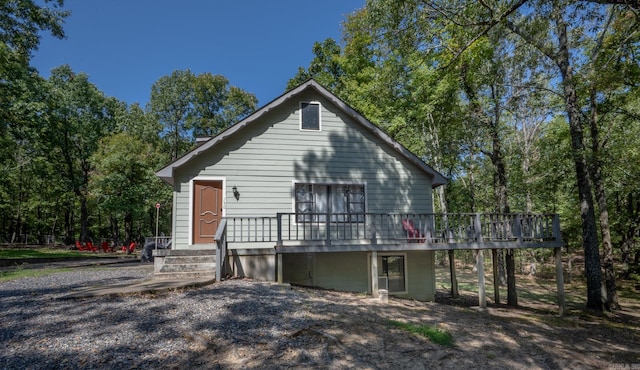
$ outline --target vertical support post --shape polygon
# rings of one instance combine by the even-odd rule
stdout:
[[[276,218],[277,216],[277,238],[276,245],[281,247],[283,245],[282,226],[282,213],[277,213]]]
[[[556,274],[557,288],[559,311],[559,315],[564,316],[566,309],[566,305],[564,289],[564,281],[562,259],[560,246],[559,248],[554,248],[555,261],[556,267]]]
[[[494,294],[494,299],[495,303],[499,304],[500,302],[500,296],[499,285],[500,287],[499,278],[499,267],[498,254],[498,250],[494,248],[492,251],[493,278]]]
[[[222,273],[221,271],[222,267],[222,254],[221,247],[219,244],[216,250],[216,269],[215,276],[216,282],[220,282],[221,281]]]
[[[514,218],[513,233],[518,243],[520,243],[523,241],[522,230],[521,218],[519,214],[516,214]]]
[[[458,286],[455,267],[455,251],[451,249],[449,251],[448,249],[449,262],[450,274],[451,286],[451,290],[452,298],[456,299],[459,295]]]
[[[277,282],[280,284],[284,283],[283,282],[283,261],[282,253],[276,253],[276,257],[277,261],[276,260],[277,276]]]
[[[155,208],[156,206],[156,218],[155,237],[155,248],[157,251],[158,247],[158,239],[159,221],[159,215],[160,203],[156,203]]]
[[[330,213],[326,213],[325,216],[325,220],[326,240],[326,244],[327,246],[331,245],[331,215]]]
[[[482,235],[481,224],[481,216],[478,212],[475,216],[474,224],[476,241],[478,245],[478,252],[476,256],[476,262],[478,273],[478,294],[479,304],[480,308],[486,308],[486,294],[485,289],[484,266],[483,241]]]
[[[486,301],[485,285],[484,272],[484,261],[483,250],[479,249],[476,256],[476,260],[478,275],[478,290],[479,308],[487,308]]]
[[[371,273],[372,285],[371,283],[372,289],[372,295],[374,298],[378,298],[379,294],[378,289],[379,291],[378,282],[378,272],[377,255],[377,251],[372,251],[371,256]]]

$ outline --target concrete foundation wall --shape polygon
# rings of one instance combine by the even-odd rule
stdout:
[[[370,252],[337,252],[335,253],[305,253],[283,254],[283,282],[358,293],[371,292],[370,283]],[[398,293],[390,292],[389,295],[411,298],[423,301],[433,301],[435,297],[435,284],[434,251],[410,251],[402,252],[379,253],[386,255],[394,255],[398,254],[406,256],[406,277],[407,289],[406,293]],[[248,277],[256,279],[272,281],[276,281],[276,255],[272,249],[229,249],[228,265],[230,269],[227,273],[236,277]]]
[[[369,281],[367,254],[364,252],[350,252],[348,253],[319,253],[315,255],[314,269],[313,273],[314,285],[323,288],[354,292],[364,293],[368,291]]]
[[[433,251],[413,251],[407,253],[407,271],[408,297],[423,301],[435,301],[435,260]]]
[[[226,273],[234,277],[246,277],[261,280],[276,281],[276,261],[275,254],[272,249],[228,249],[227,263],[228,269]]]

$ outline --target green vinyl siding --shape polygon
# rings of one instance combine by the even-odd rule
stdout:
[[[366,212],[404,212],[419,213],[432,212],[430,176],[403,157],[393,148],[355,122],[334,105],[317,94],[306,92],[297,98],[282,104],[232,135],[194,157],[185,165],[175,170],[174,232],[176,247],[186,246],[189,240],[190,180],[199,177],[211,177],[224,178],[226,182],[225,216],[274,216],[278,212],[293,212],[293,183],[349,183],[366,185]],[[300,101],[319,101],[322,115],[321,131],[300,130]],[[231,189],[235,185],[240,193],[239,201],[234,198]]]

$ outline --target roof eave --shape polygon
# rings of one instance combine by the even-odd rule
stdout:
[[[325,98],[330,101],[387,144],[393,148],[408,160],[432,177],[432,188],[446,184],[446,178],[437,171],[432,168],[410,151],[392,138],[382,130],[321,85],[314,80],[311,79],[284,93],[241,121],[228,128],[219,134],[193,149],[156,172],[156,175],[169,184],[174,185],[174,175],[175,169],[183,165],[196,156],[212,147],[219,142],[230,136],[285,102],[308,88],[312,88]]]

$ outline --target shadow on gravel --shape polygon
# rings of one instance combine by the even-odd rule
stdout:
[[[142,278],[133,271],[108,272],[91,271],[73,276],[84,279],[84,283],[65,280],[56,274],[47,281],[36,279],[25,282],[32,286],[0,284],[1,309],[4,316],[0,324],[0,368],[79,368],[83,367],[122,368],[388,368],[597,368],[616,363],[625,364],[640,363],[638,332],[623,327],[575,317],[561,318],[534,310],[491,307],[484,312],[476,308],[393,299],[385,305],[364,295],[298,288],[286,289],[274,284],[244,280],[232,280],[197,289],[154,295],[140,295],[74,300],[59,300],[54,297],[77,287],[125,278]],[[455,347],[444,347],[390,325],[389,320],[432,326],[453,334]]]

